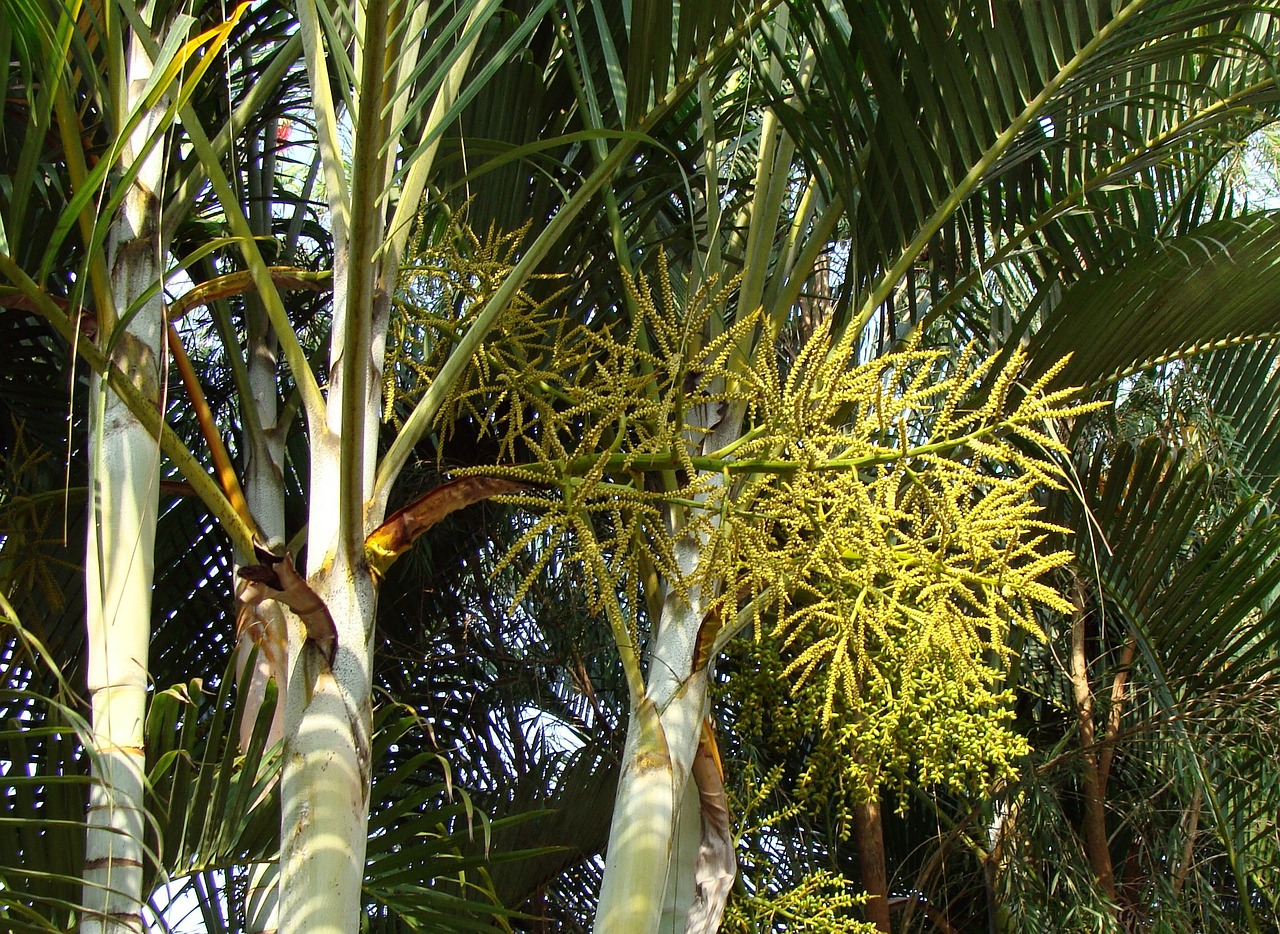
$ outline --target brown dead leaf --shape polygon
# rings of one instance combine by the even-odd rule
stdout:
[[[685,934],[710,934],[718,930],[736,872],[736,859],[722,764],[710,718],[704,721],[702,733],[692,767],[692,776],[698,788],[702,820],[702,835],[695,867],[695,895],[686,917]]]
[[[240,597],[247,605],[256,606],[267,600],[275,600],[290,608],[304,622],[308,637],[322,652],[331,665],[336,654],[338,642],[336,627],[328,608],[297,570],[289,553],[278,557],[255,545],[261,563],[240,568],[239,576],[247,582]]]
[[[366,538],[366,555],[371,567],[381,576],[397,557],[409,549],[417,538],[450,513],[497,495],[517,492],[528,488],[528,484],[502,478],[479,476],[469,476],[447,482],[435,488],[394,513]]]

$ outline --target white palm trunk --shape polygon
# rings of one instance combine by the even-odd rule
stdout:
[[[246,419],[243,490],[248,509],[269,548],[283,548],[286,535],[284,475],[284,434],[276,430],[278,413],[277,383],[278,375],[277,340],[261,307],[249,310],[250,323],[246,371],[251,398],[242,403],[253,415]],[[279,692],[275,714],[267,741],[271,746],[283,738],[283,724],[286,627],[283,607],[272,599],[255,606],[239,606],[237,649],[241,690],[248,692],[247,710],[257,713],[265,698],[268,681],[275,678]],[[256,717],[252,712],[242,722],[240,740],[243,748],[252,734]],[[256,647],[255,669],[251,672],[242,669]],[[238,564],[256,563],[254,555],[236,554]]]
[[[286,744],[282,796],[281,876],[279,930],[289,932],[352,932],[359,929],[370,781],[371,718],[370,683],[371,636],[375,594],[367,573],[353,572],[347,561],[310,576],[310,585],[329,606],[337,626],[340,647],[332,672],[314,647],[304,646],[298,627],[290,627],[290,655],[294,662],[289,675],[286,709]]]
[[[696,894],[695,869],[701,837],[701,809],[697,792],[691,785],[693,766],[708,709],[709,665],[697,668],[698,636],[705,619],[705,605],[713,596],[694,586],[687,589],[687,598],[669,585],[649,651],[646,693],[638,708],[631,711],[594,929],[599,934],[621,931],[649,934],[686,931]],[[678,572],[690,579],[702,561],[706,534],[689,534],[677,543]],[[731,442],[741,431],[732,411],[701,445],[706,450],[715,450]]]
[[[734,869],[730,840],[723,835],[715,845],[727,850],[720,865],[704,867],[716,880],[700,877],[699,857],[705,829],[700,796],[689,784],[709,703],[707,695],[712,662],[696,670],[699,632],[712,594],[703,594],[698,587],[687,588],[688,600],[668,585],[658,624],[650,642],[646,694],[639,708],[631,711],[594,930],[600,934],[622,930],[639,934],[702,932],[717,928]],[[813,256],[799,261],[800,235],[807,224],[789,216],[783,195],[793,146],[773,112],[763,118],[753,201],[743,219],[746,227],[738,308],[786,310],[789,304],[776,295],[791,277],[804,282],[812,271]],[[703,455],[722,449],[741,438],[745,410],[735,404],[720,413],[705,405],[690,413],[691,440]],[[675,550],[679,573],[689,579],[703,560],[706,536],[688,533]],[[785,259],[774,268],[774,282],[767,286],[765,273],[780,230],[791,229]],[[759,346],[742,347],[744,360],[754,356]],[[775,26],[781,39],[785,26],[785,14]],[[707,254],[719,256],[717,244]]]
[[[703,820],[699,796],[689,785],[708,704],[709,665],[695,670],[698,637],[712,594],[703,594],[698,587],[687,588],[688,600],[669,585],[658,622],[650,643],[646,695],[639,708],[631,711],[594,930],[600,934],[621,931],[643,934],[701,932],[717,927],[729,884],[719,879],[716,895],[699,897],[697,872]],[[771,111],[763,121],[754,196],[744,220],[748,222],[738,308],[753,309],[765,300],[765,272],[780,224],[791,226],[780,192],[788,173],[774,169],[789,163],[792,145]],[[691,435],[703,455],[723,448],[742,437],[744,411],[736,405],[718,413],[710,405],[690,414]],[[676,550],[679,573],[689,579],[702,562],[706,535],[686,534]],[[807,279],[809,265],[796,269],[794,252],[775,271],[776,289],[791,273]],[[743,347],[746,358],[755,354],[755,347]],[[786,305],[771,297],[769,307]],[[724,870],[732,873],[731,852]],[[708,255],[718,255],[718,244]]]
[[[386,494],[374,498],[383,365],[391,301],[414,214],[423,195],[437,143],[420,149],[394,199],[382,199],[390,183],[397,146],[389,131],[404,113],[405,98],[392,100],[387,120],[383,69],[396,43],[421,44],[427,6],[416,7],[405,30],[388,35],[389,5],[375,2],[357,6],[357,100],[349,184],[337,140],[337,121],[314,8],[301,5],[300,20],[316,104],[334,240],[333,321],[325,412],[308,411],[312,440],[307,582],[329,611],[336,629],[338,650],[331,667],[290,614],[285,726],[278,930],[303,934],[342,934],[359,930],[371,779],[372,671],[377,590],[364,548],[365,538],[384,519]],[[438,126],[454,102],[480,33],[474,32],[436,95],[423,132]],[[417,56],[405,51],[395,68],[399,81],[407,82]],[[485,15],[478,6],[469,25]],[[399,470],[391,468],[387,487]]]
[[[380,518],[364,511],[372,492],[380,408],[378,396],[389,300],[366,306],[365,340],[352,337],[344,238],[335,230],[336,250],[333,341],[326,425],[312,443],[310,519],[307,556],[308,584],[326,605],[336,627],[338,648],[332,667],[291,617],[285,717],[285,753],[282,792],[280,931],[321,934],[357,931],[359,927],[370,788],[372,709],[371,699],[374,626],[377,593],[362,543]],[[357,476],[343,483],[342,431],[355,435],[350,442],[357,449]],[[344,395],[353,392],[361,399],[356,419],[343,423]],[[342,518],[356,512],[363,520],[356,529],[347,528]],[[344,371],[343,349],[359,357]],[[362,368],[353,381],[347,377]]]
[[[144,739],[154,544],[158,506],[160,456],[158,444],[100,378],[91,382],[91,499],[86,551],[86,613],[88,632],[88,687],[92,706],[94,787],[91,792],[86,847],[83,932],[136,932],[142,930]],[[158,280],[161,260],[156,192],[162,179],[159,146],[149,154],[139,152],[162,112],[154,109],[135,131],[123,152],[123,164],[142,163],[110,236],[108,249],[115,309],[123,317],[118,329],[103,326],[101,339],[111,356],[149,400],[159,403],[162,308],[158,295],[126,317],[135,299]],[[135,37],[128,45],[125,112],[131,111],[151,71],[151,61]]]
[[[284,477],[284,433],[277,430],[278,411],[277,382],[278,377],[277,340],[261,307],[251,308],[246,368],[251,398],[246,404],[254,411],[254,424],[246,428],[244,490],[247,506],[269,546],[284,545],[286,533]],[[238,648],[243,666],[256,647],[255,667],[252,672],[241,671],[241,690],[247,690],[246,710],[258,712],[265,699],[268,681],[275,678],[278,695],[267,745],[274,745],[283,738],[287,656],[287,625],[284,607],[275,601],[267,601],[255,607],[242,607],[240,612],[252,614],[252,628],[240,626]],[[250,864],[245,903],[245,929],[248,934],[272,934],[278,929],[278,862]],[[252,732],[256,717],[246,716],[242,725],[241,744],[243,749]],[[252,560],[251,556],[241,556],[244,561]]]
[[[362,550],[354,556],[340,546],[334,519],[338,500],[337,437],[331,434],[313,447],[313,484],[308,584],[328,607],[337,631],[338,649],[332,668],[291,616],[285,716],[285,755],[282,792],[280,930],[292,932],[353,932],[359,927],[369,799],[372,718],[371,673],[376,589]],[[330,401],[341,394],[335,385]]]
[[[594,930],[600,932],[626,931],[641,934],[668,930],[685,931],[685,916],[693,898],[693,868],[698,846],[697,823],[700,819],[697,797],[687,789],[707,707],[707,669],[682,678],[673,673],[690,673],[694,659],[694,644],[703,618],[699,607],[688,604],[673,591],[667,596],[651,655],[649,688],[640,708],[632,712],[623,758]],[[699,550],[692,542],[686,548],[689,557],[696,560]]]

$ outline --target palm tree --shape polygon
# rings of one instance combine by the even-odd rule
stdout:
[[[502,39],[490,61],[478,61],[471,94],[540,23],[536,14],[510,36],[488,27],[495,4],[444,17],[428,17],[425,10],[367,10],[329,30],[312,7],[300,11],[300,42],[284,42],[267,70],[278,83],[301,46],[306,57],[317,115],[316,139],[329,210],[335,267],[328,396],[322,399],[305,352],[282,306],[274,281],[222,162],[246,113],[225,114],[225,132],[208,138],[183,86],[166,116],[181,112],[183,143],[197,159],[173,160],[184,168],[169,215],[155,226],[166,235],[181,229],[202,176],[206,176],[231,234],[239,238],[243,258],[288,365],[310,432],[311,511],[307,540],[312,566],[309,585],[292,574],[292,558],[272,555],[260,565],[266,596],[279,596],[300,613],[305,626],[295,639],[286,691],[284,823],[283,892],[324,891],[333,895],[332,905],[282,906],[282,916],[311,930],[322,919],[342,929],[353,925],[363,858],[369,758],[369,666],[375,589],[364,553],[364,537],[380,519],[391,485],[449,383],[448,373],[437,376],[435,397],[424,400],[385,459],[376,489],[373,458],[377,436],[379,347],[403,252],[441,133],[459,108],[455,104],[480,39]],[[185,464],[188,480],[208,502],[243,555],[254,540],[265,549],[272,545],[229,472],[216,432],[204,430],[204,439],[223,483],[219,490],[171,434],[161,439],[169,457]],[[519,272],[507,279],[458,355],[463,363],[505,301],[595,192],[615,173],[637,140],[624,137],[530,248]],[[390,39],[393,50],[405,43],[396,78],[383,90],[360,94],[360,88],[381,87],[382,58],[363,59],[358,49],[383,45],[391,15],[407,17]],[[31,304],[67,331],[67,318],[13,262],[5,268]],[[678,94],[630,109],[640,131],[679,101]],[[350,183],[336,130],[344,109],[355,124]],[[336,821],[346,846],[314,846],[309,834],[333,835]],[[120,383],[134,415],[147,421],[145,400]],[[178,21],[153,44],[170,47],[190,22]],[[725,32],[724,15],[702,24],[704,38]],[[249,432],[245,448],[262,453],[271,445]],[[178,261],[190,266],[206,248],[199,244]],[[187,385],[196,409],[206,408],[196,386]],[[345,107],[332,102],[332,84],[342,87]],[[409,67],[418,60],[431,60],[435,70]],[[247,423],[254,406],[241,405]]]
[[[881,333],[894,334],[897,316],[922,317],[925,327],[940,327],[947,314],[954,314],[964,336],[1014,345],[1013,338],[1031,339],[1034,374],[1073,350],[1073,360],[1057,379],[1059,385],[1102,382],[1126,376],[1150,364],[1217,341],[1248,343],[1269,332],[1274,319],[1264,298],[1265,280],[1256,280],[1253,258],[1269,255],[1269,219],[1217,220],[1234,209],[1227,190],[1215,205],[1215,168],[1230,152],[1207,141],[1180,158],[1159,166],[1143,165],[1131,186],[1104,189],[1128,171],[1127,151],[1113,164],[1088,143],[1075,163],[1082,171],[1067,199],[1085,210],[1065,216],[1067,201],[1054,203],[1047,184],[1059,169],[1035,156],[1023,170],[1010,166],[1009,182],[991,191],[985,204],[996,216],[952,233],[952,244],[978,244],[979,258],[968,273],[959,268],[961,288],[941,295],[935,285],[955,263],[944,233],[929,249],[929,264],[914,271],[890,298]],[[1010,850],[1018,839],[1018,827],[1048,827],[1048,813],[1032,814],[1032,787],[1005,800],[1004,810],[961,800],[920,809],[925,823],[935,826],[940,818],[953,825],[947,839],[967,841],[965,849],[991,866],[1005,847],[989,848],[982,821],[990,828],[1008,828]],[[1126,99],[1128,124],[1103,115],[1104,135],[1085,133],[1084,141],[1123,132],[1128,140],[1150,139],[1156,125],[1176,136],[1174,127],[1192,124],[1234,96],[1229,92],[1197,106],[1194,93],[1170,96],[1187,118],[1155,107],[1145,112]],[[1220,629],[1201,646],[1250,644],[1260,662],[1274,656],[1274,647],[1258,641],[1252,618],[1245,630],[1234,629],[1246,608],[1256,605],[1258,590],[1235,595],[1225,588],[1203,598],[1227,602],[1236,609],[1204,617]],[[920,862],[908,857],[909,840],[897,854],[904,875],[898,891],[928,891],[940,863],[924,859],[924,874],[912,879],[910,865],[922,872]],[[1074,145],[1064,138],[1062,114],[1071,108],[1049,108],[1041,125],[1049,152]],[[1226,580],[1237,582],[1257,579],[1265,591],[1267,549],[1256,540],[1237,554],[1256,554],[1260,559]],[[1156,541],[1136,534],[1123,548],[1126,559],[1155,563],[1142,566],[1160,568]],[[1038,878],[1026,868],[1032,849],[998,862],[1007,869],[1001,884]],[[1106,545],[1082,535],[1077,546],[1083,568],[1093,567]],[[1245,418],[1248,451],[1256,429],[1265,450],[1267,417],[1256,410]],[[1121,658],[1106,684],[1125,683],[1137,643]],[[1258,22],[1229,20],[1222,39],[1247,41],[1240,26],[1272,26]],[[1106,889],[1100,849],[1089,844],[1086,834],[1085,848],[1096,859],[1097,885]],[[1219,388],[1221,401],[1238,410],[1248,396]],[[1196,79],[1223,75],[1232,69],[1202,62]],[[1009,672],[1010,686],[1035,669],[1029,660]],[[1234,386],[1242,374],[1218,369],[1219,387]],[[1147,521],[1152,521],[1158,496],[1142,501]],[[1044,851],[1069,852],[1073,844],[1058,839]],[[1063,914],[1039,917],[1052,927],[1068,924]],[[1236,876],[1231,884],[1239,892],[1251,888],[1245,876]],[[983,217],[981,202],[967,209],[963,217]],[[1086,84],[1077,92],[1098,102],[1097,91]],[[1205,772],[1199,770],[1199,795],[1208,795]],[[1029,212],[1023,228],[1012,214],[1015,209]],[[1167,903],[1169,891],[1160,897],[1147,896],[1146,904]],[[964,292],[981,282],[987,295]],[[977,864],[978,892],[983,889],[981,864]],[[1256,370],[1247,370],[1252,385],[1258,387]],[[1091,741],[1085,743],[1085,755],[1096,755]],[[1100,216],[1111,219],[1105,228],[1095,222]],[[1049,875],[1061,886],[1067,875]],[[1071,658],[1069,638],[1061,656]],[[943,270],[937,269],[938,250],[942,250]],[[1059,686],[1071,684],[1058,671]],[[826,133],[826,139],[845,138],[843,134]],[[1247,898],[1241,916],[1248,923]],[[1196,576],[1201,587],[1211,576]],[[1054,621],[1053,630],[1071,632]],[[1256,91],[1272,94],[1264,83]],[[1238,525],[1245,513],[1229,520]],[[945,895],[933,904],[948,904]],[[923,924],[922,911],[913,914]]]
[[[224,39],[236,50],[221,84],[173,74],[169,170],[155,254],[195,270],[234,390],[221,410],[211,386],[185,388],[190,408],[235,421],[244,483],[234,481],[219,429],[161,435],[160,448],[226,531],[242,564],[256,563],[261,630],[271,631],[274,597],[288,609],[286,671],[263,669],[283,683],[285,753],[279,919],[302,930],[355,929],[368,829],[377,584],[365,540],[379,532],[397,479],[430,430],[462,437],[475,357],[508,310],[563,300],[570,320],[542,326],[567,336],[633,332],[674,375],[639,380],[641,402],[652,406],[704,389],[675,428],[696,433],[651,463],[653,491],[677,502],[664,514],[666,549],[633,552],[631,575],[589,569],[627,678],[628,734],[597,926],[653,931],[695,915],[714,925],[727,864],[673,866],[678,831],[725,832],[686,789],[700,751],[716,655],[743,626],[707,627],[714,614],[737,610],[738,581],[704,559],[729,537],[731,510],[748,482],[772,483],[768,470],[717,488],[720,469],[758,426],[733,384],[792,366],[773,354],[801,307],[868,359],[913,329],[939,345],[976,338],[1011,350],[1025,334],[1041,374],[1101,318],[1099,292],[1126,263],[1135,277],[1160,266],[1151,245],[1200,222],[1212,169],[1237,140],[1272,118],[1271,14],[1242,4],[1134,2],[1107,8],[1084,2],[1049,11],[1006,4],[714,4],[678,16],[662,3],[635,3],[629,19],[599,4],[414,6],[299,7],[296,32],[265,11],[242,11],[236,29],[209,35],[203,67]],[[454,293],[461,317],[445,321],[427,384],[401,383],[399,430],[379,448],[387,340],[405,263],[463,238],[460,216],[480,235],[491,219],[509,231],[533,222],[485,288]],[[1063,379],[1084,383],[1209,340],[1243,340],[1270,329],[1257,293],[1209,317],[1142,326],[1159,297],[1136,291],[1124,339],[1077,356]],[[72,338],[73,328],[53,298],[82,287],[103,256],[89,229],[80,252],[52,266],[4,251],[3,269],[23,299]],[[710,299],[688,347],[735,341],[721,385],[700,383],[699,358],[656,354],[667,286],[685,314],[704,285]],[[878,788],[858,802],[859,849],[881,929],[889,925],[886,874],[877,864]],[[74,178],[85,134],[62,133],[77,220],[109,174]],[[622,553],[607,524],[577,523],[581,555]],[[309,233],[333,259],[331,284],[296,269]],[[154,55],[180,49],[191,23],[154,16]],[[307,318],[282,288],[325,288],[333,317]],[[455,460],[537,459],[536,435]],[[155,438],[154,411],[120,374],[112,385]],[[9,243],[22,231],[50,216],[5,204]],[[834,253],[849,258],[828,292],[815,286],[820,259]],[[93,295],[104,347],[114,332],[104,293]],[[290,168],[279,117],[311,163]],[[565,273],[564,296],[553,298],[534,273]],[[104,72],[110,59],[85,52],[79,76]],[[630,437],[599,420],[601,451]],[[323,191],[326,226],[312,226],[311,191]],[[1234,244],[1266,255],[1260,229]],[[413,355],[392,339],[393,364],[408,367]],[[86,91],[57,113],[97,106]],[[209,382],[207,343],[190,348]],[[54,257],[73,238],[56,226]],[[525,494],[528,507],[546,509],[543,494]],[[539,411],[563,417],[555,398]],[[645,768],[665,748],[663,768]],[[18,168],[34,178],[33,155]]]

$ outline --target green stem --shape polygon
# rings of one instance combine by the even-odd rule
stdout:
[[[387,93],[388,59],[395,51],[387,48],[387,27],[392,11],[387,0],[368,0],[359,99],[352,160],[353,185],[351,194],[348,272],[345,313],[340,326],[341,394],[339,452],[339,538],[347,555],[363,554],[365,504],[364,485],[369,379],[376,266],[375,253],[382,240],[383,212],[380,196],[386,163],[381,153],[389,130],[388,118],[382,115]]]
[[[595,455],[587,455],[564,462],[520,465],[522,469],[543,473],[549,478],[581,475],[604,464],[604,472],[676,470],[690,465],[697,469],[717,473],[727,471],[732,474],[762,473],[777,474],[793,474],[804,470],[817,471],[841,471],[862,469],[931,455],[948,453],[977,440],[988,437],[1012,424],[1007,421],[981,428],[960,436],[901,450],[886,450],[858,457],[819,459],[808,461],[755,458],[728,460],[726,454],[740,445],[736,442],[711,455],[693,455],[683,458],[672,452],[639,455],[620,453],[603,458]]]
[[[234,191],[207,137],[190,108],[183,108],[183,123],[194,148],[204,164],[212,187],[223,208],[227,222],[234,234],[280,344],[296,384],[301,394],[309,423],[315,431],[324,423],[325,403],[310,364],[290,321],[268,266],[261,254],[256,239]]]

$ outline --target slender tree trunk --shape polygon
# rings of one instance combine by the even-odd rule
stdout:
[[[707,707],[706,669],[692,675],[694,641],[702,619],[701,606],[689,605],[673,590],[667,595],[652,653],[648,694],[630,718],[594,931],[601,933],[625,931],[640,934],[660,931],[669,887],[680,889],[676,866],[689,869],[685,899],[692,903],[692,871],[699,836],[692,834],[691,852],[677,853],[678,825]],[[667,909],[668,924],[679,914],[677,930],[684,931],[684,916],[672,907]],[[696,810],[686,821],[698,819]]]
[[[1085,592],[1083,582],[1077,581],[1073,589],[1073,601],[1076,607],[1072,622],[1071,676],[1079,726],[1082,756],[1084,795],[1084,835],[1086,852],[1100,887],[1113,903],[1116,898],[1114,875],[1106,830],[1105,809],[1098,759],[1094,718],[1094,702],[1089,680],[1085,632]]]
[[[854,809],[854,829],[862,884],[869,897],[864,910],[866,920],[876,926],[877,930],[889,934],[891,930],[890,921],[887,874],[879,794],[873,792],[866,802],[856,805]]]
[[[247,375],[250,398],[242,403],[245,410],[243,489],[247,506],[268,546],[276,550],[285,546],[284,434],[277,431],[277,343],[264,311],[251,300],[248,315]],[[283,608],[277,601],[267,601],[252,607],[241,604],[238,608],[237,649],[242,667],[255,647],[257,651],[254,671],[239,670],[241,690],[248,692],[248,710],[257,712],[263,702],[268,680],[275,679],[279,693],[268,741],[271,745],[283,738],[287,634]],[[247,743],[253,731],[255,716],[246,716],[242,725],[241,745]],[[254,555],[236,555],[238,565],[257,563]]]
[[[310,586],[328,606],[338,633],[339,646],[332,670],[298,625],[290,624],[290,666],[287,689],[283,785],[279,930],[301,934],[351,934],[359,929],[370,781],[371,733],[371,667],[373,622],[376,597],[369,571],[340,556],[331,556],[309,578]]]
[[[1180,896],[1194,864],[1195,847],[1202,804],[1202,793],[1201,786],[1196,784],[1193,797],[1185,816],[1186,835],[1173,881],[1173,889],[1175,896]]]
[[[99,377],[92,378],[90,396],[91,492],[86,559],[86,595],[88,686],[92,709],[94,785],[90,795],[85,872],[83,932],[136,932],[142,930],[145,751],[143,747],[148,675],[148,651],[160,463],[158,444]],[[118,324],[100,311],[101,345],[147,397],[160,405],[162,320],[160,295],[132,310],[134,300],[159,279],[162,250],[158,240],[159,205],[156,194],[162,174],[159,148],[144,157],[140,150],[161,113],[154,109],[134,132],[121,159],[125,166],[142,163],[108,241],[114,306],[123,318]],[[127,51],[125,112],[132,110],[151,72],[151,62],[138,38],[130,38]]]
[[[1098,759],[1099,793],[1105,799],[1111,767],[1118,742],[1125,704],[1127,680],[1136,655],[1137,643],[1133,638],[1127,640],[1122,650],[1120,663],[1113,677],[1110,704],[1108,709],[1105,733]]]
[[[598,934],[624,931],[639,934],[685,930],[686,917],[696,898],[695,874],[701,817],[697,795],[688,789],[708,707],[709,666],[696,667],[697,638],[704,621],[706,598],[698,586],[687,587],[687,597],[668,585],[650,647],[646,693],[631,713],[611,827],[605,869],[594,927]],[[702,560],[705,538],[689,534],[677,543],[675,555],[681,575],[691,579]],[[702,444],[705,449],[716,450],[740,434],[741,413],[729,412]]]
[[[367,508],[372,494],[380,410],[379,394],[390,301],[384,292],[355,313],[370,316],[361,329],[348,309],[345,237],[336,236],[334,315],[326,425],[312,427],[311,472],[307,580],[332,617],[337,633],[337,651],[331,666],[290,613],[283,780],[279,931],[303,934],[348,934],[359,929],[371,774],[371,677],[377,590],[364,552],[364,538],[383,518]],[[342,431],[348,430],[358,463],[357,487],[343,486]],[[361,398],[358,419],[343,426],[343,396],[353,391]],[[364,374],[349,386],[343,375],[346,353],[354,353]],[[357,529],[345,525],[354,510],[363,519]],[[363,342],[350,337],[363,329],[370,339]],[[350,509],[349,497],[358,497],[358,510]]]
[[[1013,836],[1018,815],[1016,805],[1002,795],[995,803],[992,819],[988,829],[989,853],[984,865],[985,888],[988,912],[988,929],[991,934],[1004,934],[1010,930],[1009,912],[999,898],[998,882],[1007,862],[1005,855],[1007,843]]]

